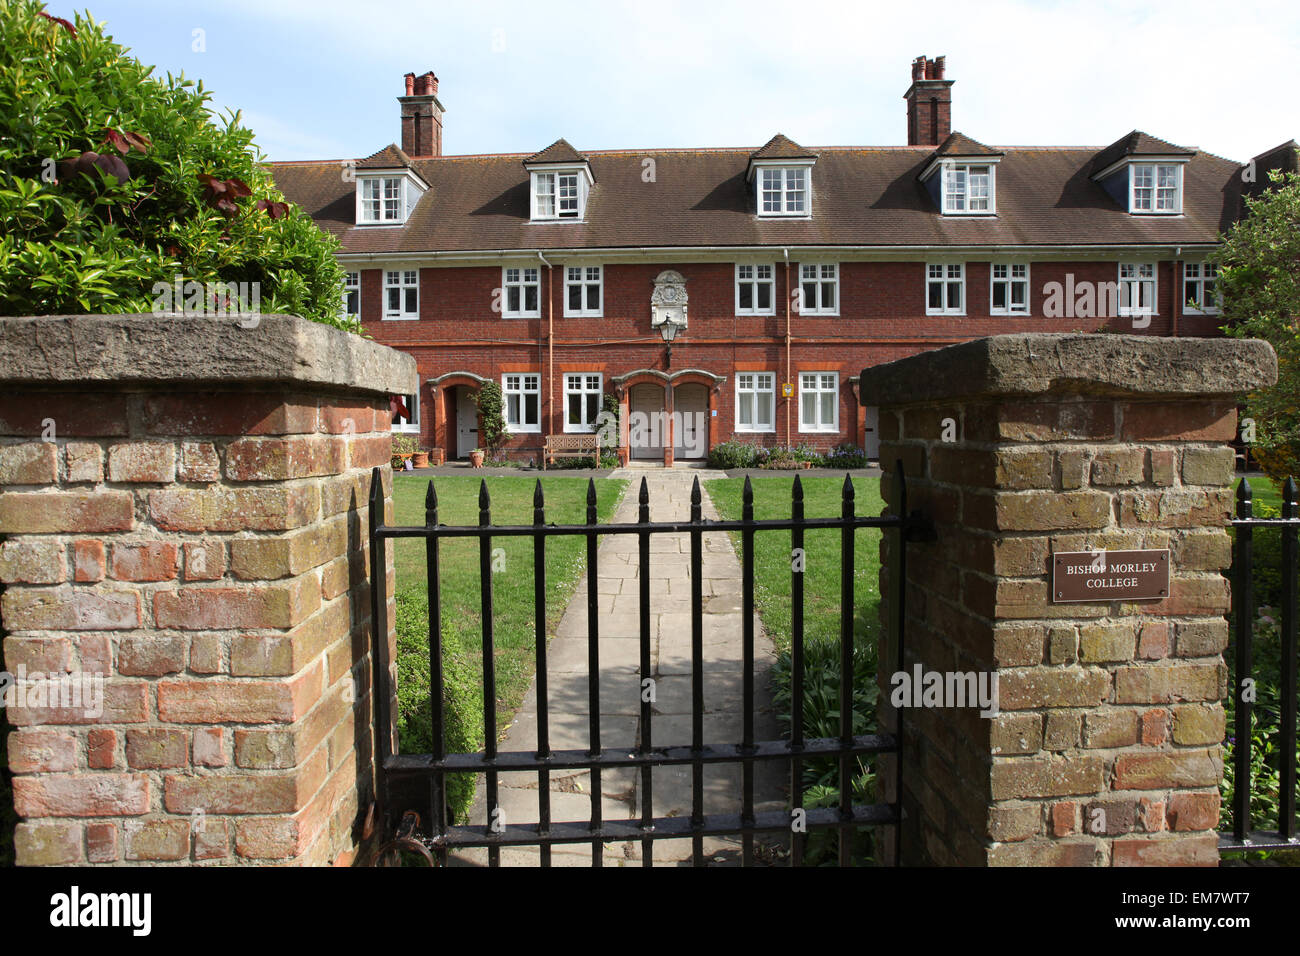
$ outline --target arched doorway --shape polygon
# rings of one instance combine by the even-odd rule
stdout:
[[[657,384],[639,384],[631,387],[629,397],[629,454],[632,459],[663,461],[664,451],[667,430],[665,418],[665,387]]]
[[[699,460],[707,457],[709,441],[709,400],[707,387],[703,384],[687,383],[674,386],[673,398],[674,436],[674,460]]]

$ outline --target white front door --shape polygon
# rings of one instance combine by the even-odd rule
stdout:
[[[864,450],[868,459],[876,461],[879,457],[879,434],[878,430],[879,410],[876,406],[865,407]]]
[[[677,385],[674,391],[674,460],[697,460],[707,457],[708,413],[708,394],[705,386],[696,384]]]
[[[467,459],[470,452],[478,447],[478,410],[468,388],[461,386],[456,388],[456,410],[457,458]]]

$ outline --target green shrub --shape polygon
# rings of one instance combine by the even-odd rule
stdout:
[[[840,736],[840,645],[838,636],[809,636],[804,640],[803,725],[804,739]],[[852,662],[852,719],[854,736],[875,733],[878,690],[876,681],[877,659],[877,635],[873,632],[855,637]],[[840,800],[838,761],[828,758],[804,761],[802,777],[805,808],[836,806]],[[793,676],[791,651],[780,652],[772,670],[773,699],[784,733],[789,736],[793,720]],[[805,865],[834,865],[839,841],[834,830],[811,830],[804,849]],[[874,803],[874,771],[859,757],[852,776],[853,800],[857,803]],[[852,856],[857,863],[870,863],[873,845],[871,830],[862,827],[853,831]]]
[[[432,716],[429,696],[428,597],[422,590],[413,588],[399,592],[396,601],[398,708],[397,719],[399,748],[402,753],[426,754],[432,751]],[[451,622],[443,621],[444,743],[446,753],[478,753],[484,748],[481,655],[478,648],[470,646]],[[450,821],[466,820],[474,795],[476,779],[474,774],[449,774],[447,778],[447,804]]]
[[[558,457],[552,462],[547,464],[547,468],[551,470],[570,470],[593,469],[601,466],[589,455],[584,456],[566,456]]]
[[[343,273],[334,256],[339,245],[298,208],[284,202],[237,112],[218,120],[208,110],[210,94],[189,80],[158,77],[105,34],[102,25],[80,14],[74,26],[43,16],[39,0],[0,0],[0,261],[0,313],[9,315],[81,312],[228,311],[217,305],[230,290],[216,284],[242,284],[244,302],[229,311],[290,313],[357,332],[360,325],[340,315]],[[181,303],[169,296],[178,277],[183,282]]]
[[[767,451],[756,443],[733,440],[715,445],[709,452],[708,463],[711,468],[727,470],[751,468],[757,468],[767,457]]]
[[[823,458],[823,465],[828,468],[841,469],[854,469],[868,467],[868,457],[864,450],[852,443],[841,443]]]
[[[486,452],[485,458],[497,458],[501,447],[506,440],[506,423],[504,417],[504,401],[501,386],[492,379],[482,383],[475,399],[479,412],[480,439]]]

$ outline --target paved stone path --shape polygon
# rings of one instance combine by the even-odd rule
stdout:
[[[640,735],[640,647],[638,538],[634,535],[605,536],[598,550],[598,573],[601,741],[604,749],[635,747]],[[656,699],[652,709],[652,739],[655,747],[691,744],[691,593],[688,533],[652,535],[650,544],[651,654]],[[742,740],[742,672],[741,567],[727,533],[715,532],[703,535],[702,577],[706,744],[736,744]],[[589,748],[587,574],[581,581],[548,646],[549,735],[554,749]],[[631,479],[612,520],[617,524],[636,521],[641,477],[647,478],[652,521],[689,520],[691,482],[721,475],[704,471],[625,469],[614,475]],[[592,778],[588,771],[556,770],[549,777],[552,822],[590,820]],[[755,739],[775,739],[779,732],[771,701],[769,678],[775,652],[755,614]],[[602,812],[606,820],[641,818],[641,772],[604,770],[601,775]],[[652,808],[655,816],[689,816],[692,798],[690,765],[654,768]],[[499,773],[499,804],[507,823],[532,823],[538,819],[538,775],[531,773]],[[741,767],[737,764],[704,767],[705,813],[740,813]],[[535,681],[500,746],[501,751],[535,751],[537,744],[537,702]],[[755,763],[755,806],[758,811],[785,807],[782,764],[762,760]],[[688,839],[655,841],[653,855],[655,865],[689,865],[692,846]],[[590,866],[593,857],[590,843],[553,846],[552,866]],[[604,845],[603,865],[642,865],[640,841]],[[705,839],[705,854],[710,862],[739,862],[739,837]],[[502,866],[538,866],[539,849],[531,847],[501,850]],[[482,777],[470,815],[471,825],[485,825],[488,817]],[[485,865],[485,849],[458,853],[452,865]],[[702,504],[705,519],[719,518],[706,492]]]

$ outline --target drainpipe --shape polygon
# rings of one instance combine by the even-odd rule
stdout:
[[[546,285],[547,295],[547,333],[548,368],[547,372],[548,382],[547,390],[548,398],[548,433],[554,433],[554,382],[553,359],[554,354],[553,329],[553,272],[551,264],[546,260],[541,250],[537,250],[538,259],[546,266],[548,278]]]
[[[1175,253],[1176,257],[1173,264],[1173,274],[1171,278],[1171,318],[1172,326],[1171,333],[1172,337],[1178,337],[1178,321],[1185,295],[1183,284],[1184,271],[1181,256],[1181,247],[1177,247]]]
[[[786,301],[786,334],[785,339],[787,372],[785,381],[792,383],[791,346],[791,324],[792,320],[791,301],[793,291],[790,285],[790,266],[788,248],[782,248],[785,263]],[[791,418],[793,413],[791,403],[796,401],[793,396],[787,402],[786,448],[791,446]]]

